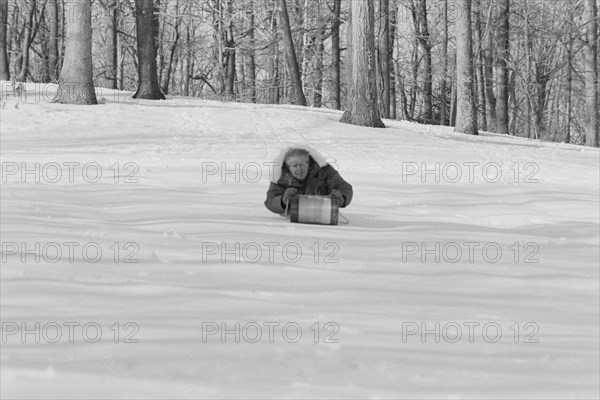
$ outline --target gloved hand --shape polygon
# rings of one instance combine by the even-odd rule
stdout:
[[[294,188],[287,188],[284,192],[282,196],[282,200],[283,204],[284,204],[288,203],[291,198],[292,197],[296,195],[298,191],[298,189]]]
[[[330,194],[330,197],[334,198],[332,199],[337,199],[338,203],[340,207],[343,206],[345,201],[343,196],[341,192],[339,190],[335,189],[333,189]]]

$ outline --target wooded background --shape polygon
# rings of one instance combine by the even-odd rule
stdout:
[[[277,104],[287,103],[337,109],[350,109],[348,76],[358,74],[376,87],[375,103],[381,117],[455,126],[458,131],[475,134],[482,130],[544,140],[598,146],[599,104],[598,0],[153,0],[1,0],[0,37],[0,80],[58,82],[64,64],[69,22],[85,20],[69,4],[86,3],[91,10],[91,58],[94,86],[154,94],[179,95],[232,101]],[[367,73],[349,61],[358,54],[373,62],[375,70]],[[367,36],[369,23],[373,24],[374,42],[353,43],[352,30]],[[351,18],[350,11],[372,13],[373,18]],[[143,80],[155,74],[155,86],[140,87]],[[156,59],[155,70],[142,68],[148,57]]]

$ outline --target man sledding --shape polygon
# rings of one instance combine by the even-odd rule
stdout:
[[[313,149],[307,146],[293,146],[283,150],[275,160],[272,179],[264,205],[271,211],[278,214],[290,214],[290,202],[298,195],[328,196],[336,207],[345,207],[350,204],[353,194],[352,186],[344,180],[336,170],[326,162],[325,158]],[[317,197],[312,200],[321,202]],[[317,221],[311,221],[315,223],[322,223]]]

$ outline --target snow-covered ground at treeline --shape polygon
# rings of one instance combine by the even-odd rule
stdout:
[[[87,399],[99,398],[599,398],[599,149],[541,142],[483,132],[477,137],[454,133],[452,128],[385,120],[388,129],[379,130],[340,124],[341,112],[322,109],[206,101],[196,98],[171,98],[166,101],[138,101],[103,89],[98,106],[50,104],[54,86],[27,85],[28,98],[19,104],[4,81],[1,117],[1,224],[2,246],[1,287],[1,398]],[[341,212],[350,222],[336,226],[295,224],[263,207],[273,158],[289,144],[308,144],[320,151],[354,188],[353,203]]]

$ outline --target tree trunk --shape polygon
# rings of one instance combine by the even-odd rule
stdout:
[[[317,35],[315,39],[314,74],[313,106],[316,108],[321,108],[322,106],[323,73],[323,65],[324,43],[324,28],[322,25],[321,13],[320,0],[317,0],[318,9],[317,14]]]
[[[543,140],[547,140],[547,136],[545,120],[545,113],[547,106],[547,85],[550,78],[549,72],[547,64],[543,60],[540,64],[536,65],[536,95],[537,99],[536,104],[536,125],[537,137]]]
[[[301,57],[301,82],[308,86],[308,81],[309,67],[311,56],[311,51],[313,47],[313,43],[311,43],[313,39],[311,33],[309,33],[311,29],[311,21],[310,8],[317,0],[303,0],[304,4],[302,8],[298,7],[298,10],[302,9],[302,25],[303,31],[300,51]]]
[[[568,58],[567,67],[567,95],[566,93],[567,101],[567,112],[566,131],[565,142],[570,144],[571,140],[571,134],[572,112],[572,81],[573,83],[572,74],[573,69],[572,65],[573,45],[573,37],[571,31],[569,34],[569,40],[567,46],[567,60]],[[573,21],[572,17],[570,21]]]
[[[477,116],[475,105],[475,95],[473,81],[474,77],[473,70],[473,55],[472,38],[471,15],[471,0],[460,0],[460,4],[462,12],[462,17],[457,22],[457,42],[456,46],[457,56],[457,112],[455,132],[459,132],[474,135],[478,135]]]
[[[396,119],[403,120],[407,120],[407,100],[402,66],[400,64],[400,55],[404,53],[404,49],[400,49],[401,37],[401,27],[403,15],[400,13],[404,10],[393,1],[393,7],[395,7],[394,26],[395,33],[394,38],[393,60],[394,70],[394,83],[396,95],[394,97],[398,97],[399,104],[396,108]]]
[[[48,45],[48,63],[50,79],[51,82],[57,82],[59,74],[59,54],[58,31],[59,20],[58,15],[58,7],[57,0],[49,0],[47,8],[49,36]]]
[[[333,90],[334,107],[337,111],[341,109],[341,83],[340,60],[340,36],[341,14],[341,0],[334,0],[333,8],[332,35],[332,72]]]
[[[272,14],[268,17],[271,21],[271,29],[273,37],[270,54],[267,62],[269,74],[269,85],[267,89],[268,91],[268,102],[272,104],[279,104],[280,100],[280,92],[279,87],[280,83],[279,58],[279,50],[277,32],[278,32],[277,21],[277,16]]]
[[[50,76],[48,54],[49,54],[48,47],[49,38],[48,37],[48,32],[45,28],[39,31],[40,39],[40,53],[42,56],[41,69],[42,67],[41,76],[41,83],[50,83]]]
[[[371,127],[385,127],[380,117],[379,110],[376,76],[374,32],[374,10],[372,0],[353,0],[350,4],[348,35],[349,54],[348,61],[348,93],[347,108],[342,117],[341,122],[356,125]]]
[[[172,55],[170,53],[169,58],[170,58],[169,63],[168,69],[165,77],[165,81],[163,94],[167,95],[170,91],[172,87],[175,87],[176,83],[175,84],[174,71],[177,70],[180,60],[179,54],[181,53],[176,50],[173,50]]]
[[[487,36],[484,40],[484,65],[485,85],[486,95],[488,106],[488,129],[493,132],[496,131],[497,122],[496,111],[496,98],[493,89],[494,85],[493,66],[492,34],[490,28],[488,28],[486,34]]]
[[[30,48],[34,21],[34,17],[36,8],[36,0],[30,0],[28,3],[25,25],[25,28],[21,44],[21,62],[19,75],[17,80],[22,82],[26,81],[29,70],[29,52]]]
[[[124,50],[124,46],[120,42],[118,52],[120,56],[119,60],[119,64],[117,76],[118,90],[123,90],[124,88],[124,78],[125,62],[126,50]]]
[[[107,18],[106,37],[105,80],[105,86],[112,89],[117,89],[117,77],[118,61],[117,50],[118,44],[117,40],[118,36],[117,23],[117,9],[118,7],[117,0],[108,0],[106,6]]]
[[[211,5],[213,6],[212,17],[212,22],[214,29],[214,33],[213,37],[215,45],[213,47],[213,52],[217,68],[215,68],[215,79],[217,82],[219,94],[223,94],[225,90],[226,64],[224,60],[225,51],[224,46],[224,39],[225,35],[223,29],[223,19],[222,0],[212,0]]]
[[[300,73],[291,32],[286,2],[288,0],[280,0],[279,23],[282,32],[284,47],[284,51],[290,76],[292,83],[292,103],[303,106],[307,105],[305,96],[303,91]]]
[[[478,90],[475,103],[478,105],[477,109],[481,117],[481,127],[484,131],[488,131],[487,122],[487,117],[485,89],[485,82],[483,68],[483,46],[481,28],[482,23],[481,14],[481,0],[474,0],[473,7],[473,14],[475,18],[475,32],[476,50],[474,59],[475,69],[478,84],[477,86]]]
[[[271,104],[279,104],[280,97],[279,84],[279,49],[277,33],[278,32],[276,12],[268,11],[268,18],[271,22],[271,32],[273,36],[273,40],[271,43],[269,56],[267,58],[267,63],[269,74],[269,84],[267,87],[267,101]]]
[[[190,96],[190,82],[193,71],[194,61],[192,56],[193,52],[192,49],[193,49],[189,22],[186,26],[186,42],[187,46],[186,57],[186,69],[182,71],[182,79],[184,83],[184,96]],[[195,94],[192,90],[192,95],[196,95]]]
[[[12,75],[15,79],[19,76],[22,63],[23,54],[19,50],[21,47],[21,41],[25,28],[25,24],[23,21],[23,16],[24,12],[20,12],[20,8],[16,7],[11,14],[11,21],[7,22],[9,27],[18,26],[22,25],[23,27],[20,31],[17,29],[9,29],[7,43],[9,55],[9,60],[11,49],[14,55],[13,68],[14,72]],[[63,24],[63,35],[64,37],[65,24]]]
[[[177,65],[177,61],[176,54],[178,44],[180,37],[179,26],[180,28],[181,18],[179,14],[179,0],[176,0],[175,9],[174,38],[169,50],[169,59],[167,64],[167,68],[164,79],[163,90],[162,88],[164,94],[168,94],[174,64]]]
[[[241,52],[236,58],[237,65],[236,66],[236,76],[237,84],[236,91],[238,95],[236,101],[240,101],[245,102],[247,101],[246,96],[246,92],[247,94],[245,83],[246,83],[245,70],[245,65],[244,58]]]
[[[456,126],[457,106],[457,84],[456,79],[452,79],[450,80],[451,90],[451,99],[449,120],[449,125],[454,127]]]
[[[514,73],[509,73],[508,94],[509,101],[509,105],[508,109],[511,110],[511,102],[512,104],[512,118],[513,119],[509,118],[510,123],[509,127],[508,132],[516,132],[515,126],[518,119],[519,113],[519,108],[517,104],[516,91],[516,75],[518,74]]]
[[[496,133],[508,134],[509,130],[509,77],[508,73],[509,47],[509,22],[510,0],[501,0],[499,13],[499,20],[497,38],[498,36],[498,52],[496,64],[497,86],[497,94],[498,92],[496,107],[497,120]]]
[[[396,79],[398,83],[398,89],[400,97],[400,118],[403,120],[408,120],[408,102],[405,89],[404,80],[400,73],[398,67],[396,70]]]
[[[246,53],[243,38],[237,42],[236,57],[236,62],[235,71],[236,75],[234,83],[237,82],[235,89],[236,97],[236,101],[247,102],[246,75],[245,67],[246,63],[245,59],[246,57]],[[246,32],[247,28],[247,21],[244,19],[240,19],[239,31]]]
[[[446,93],[447,89],[448,61],[448,0],[443,0],[442,11],[442,36],[441,40],[442,76],[440,88],[440,125],[448,125],[447,106],[447,97]]]
[[[233,0],[226,0],[226,7],[227,27],[225,31],[225,45],[224,50],[225,72],[225,89],[227,97],[233,99],[235,98],[235,83],[236,73],[235,69],[236,65],[236,47],[233,32]]]
[[[396,66],[394,62],[394,51],[396,47],[396,37],[397,31],[396,27],[397,21],[397,13],[398,11],[396,2],[392,2],[389,13],[390,15],[390,44],[389,48],[390,70],[390,118],[395,120],[397,117],[396,85]]]
[[[166,42],[165,38],[166,30],[166,16],[156,15],[156,19],[158,20],[157,30],[158,34],[155,37],[155,42],[157,49],[157,56],[158,60],[157,65],[157,70],[159,87],[163,81],[164,68],[165,64],[165,46]],[[162,25],[161,22],[161,17],[162,19]],[[168,5],[168,0],[166,0]]]
[[[378,41],[378,55],[377,59],[379,64],[379,94],[381,95],[380,110],[381,116],[384,118],[390,118],[390,34],[389,5],[389,0],[380,0],[379,7],[379,18],[381,26],[380,33],[380,37]]]
[[[52,102],[84,105],[97,104],[96,96],[93,81],[92,50],[91,7],[91,0],[67,0],[65,4],[65,15],[70,16],[66,20],[66,38],[65,57],[59,79],[59,84],[56,96]]]
[[[138,88],[133,98],[155,100],[166,98],[160,90],[157,73],[155,35],[156,22],[155,21],[153,0],[136,0],[136,27],[138,51]]]
[[[6,81],[10,80],[9,59],[7,49],[7,31],[8,9],[8,0],[0,0],[0,80],[4,80]]]
[[[256,74],[255,51],[255,24],[254,1],[250,0],[248,7],[247,17],[249,26],[249,33],[248,37],[249,45],[246,56],[245,74],[247,93],[248,97],[251,102],[256,103]]]
[[[423,120],[427,123],[431,123],[433,118],[432,113],[433,96],[432,85],[432,63],[431,46],[428,27],[426,0],[419,0],[419,8],[417,12],[418,13],[419,27],[418,38],[424,53],[425,73],[425,77],[423,89],[424,99],[424,103]]]
[[[152,25],[153,35],[155,47],[155,54],[157,54],[159,46],[158,39],[160,32],[160,4],[161,0],[152,0]]]
[[[417,96],[417,92],[419,75],[420,60],[419,53],[419,42],[418,35],[415,35],[415,39],[414,44],[412,58],[412,79],[411,86],[409,94],[409,105],[408,109],[409,111],[408,120],[413,120],[414,119]],[[413,13],[413,21],[415,16],[415,13]]]
[[[525,57],[526,61],[525,84],[526,115],[525,130],[527,139],[532,137],[531,130],[531,126],[532,104],[531,100],[532,94],[531,82],[532,60],[532,41],[530,32],[529,13],[527,0],[525,0]]]
[[[583,21],[585,25],[585,41],[584,51],[585,55],[584,66],[585,88],[585,105],[587,118],[585,122],[585,129],[586,133],[585,146],[599,147],[599,122],[598,75],[597,55],[598,47],[598,24],[597,22],[598,12],[595,0],[584,0],[584,16]]]
[[[288,77],[288,69],[285,67],[283,67],[280,72],[281,76],[280,80],[281,84],[280,83],[281,94],[285,101],[291,101],[293,105],[293,100],[289,100],[292,96],[293,85],[287,83],[290,79]],[[285,52],[280,56],[283,58],[282,63],[287,67],[287,61],[286,57]]]

